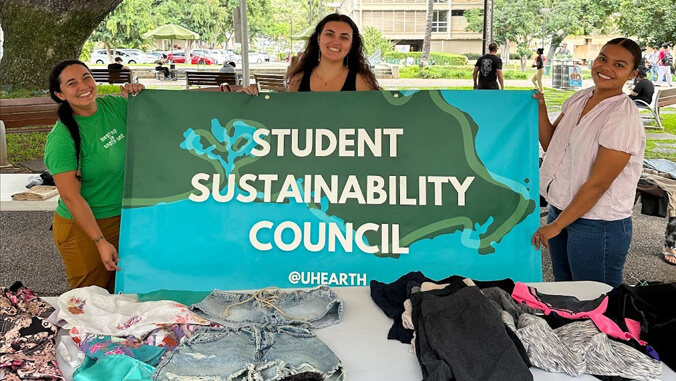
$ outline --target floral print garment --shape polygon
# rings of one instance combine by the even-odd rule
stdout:
[[[202,318],[188,309],[185,305],[171,301],[138,302],[135,298],[124,294],[112,295],[102,288],[95,286],[89,286],[68,291],[60,296],[58,302],[59,307],[58,318],[67,322],[64,328],[68,329],[72,338],[76,343],[83,340],[85,336],[90,334],[95,335],[144,338],[151,332],[160,327],[175,324],[186,324],[209,325],[209,321]]]
[[[42,379],[40,380],[64,380],[56,360],[55,340],[58,329],[46,320],[55,309],[35,295],[32,290],[24,286],[20,282],[16,282],[10,287],[0,287],[0,379],[10,381]]]

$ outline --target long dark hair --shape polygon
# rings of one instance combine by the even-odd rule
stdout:
[[[627,38],[620,37],[616,38],[610,40],[604,44],[604,48],[607,45],[618,45],[623,47],[629,51],[632,55],[634,60],[633,70],[637,69],[641,60],[642,54],[640,46],[636,42],[631,39]]]
[[[344,65],[350,69],[355,70],[364,77],[365,81],[372,89],[379,90],[380,88],[374,74],[371,70],[369,65],[364,55],[362,39],[357,26],[350,17],[342,14],[334,13],[327,16],[317,24],[314,32],[308,40],[305,50],[288,75],[287,81],[290,81],[297,74],[306,72],[311,73],[314,68],[318,66],[320,54],[318,39],[327,23],[335,21],[347,23],[351,27],[353,32],[351,48],[344,60]]]
[[[57,64],[52,70],[49,77],[49,92],[51,97],[55,102],[60,104],[57,113],[60,120],[68,129],[73,139],[75,145],[76,163],[75,175],[78,180],[82,180],[81,175],[76,174],[79,168],[81,152],[81,138],[78,124],[74,118],[72,107],[67,101],[63,100],[56,96],[55,92],[61,92],[60,85],[61,85],[60,74],[68,67],[72,65],[80,65],[84,67],[89,71],[89,69],[87,65],[81,61],[72,59],[74,60],[64,60]]]

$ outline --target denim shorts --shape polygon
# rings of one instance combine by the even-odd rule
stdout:
[[[272,288],[264,289],[254,293],[214,291],[200,303],[191,306],[194,312],[207,319],[232,328],[259,325],[273,325],[277,326],[292,325],[307,328],[321,328],[333,325],[340,321],[343,313],[343,303],[328,286],[320,286],[309,290],[288,291]]]
[[[214,381],[219,380],[278,380],[301,373],[310,372],[320,373],[326,380],[344,380],[345,373],[341,362],[329,348],[310,331],[301,327],[264,325],[238,328],[225,328],[203,327],[198,328],[193,336],[166,356],[158,366],[152,378],[156,380],[177,380],[194,379]]]

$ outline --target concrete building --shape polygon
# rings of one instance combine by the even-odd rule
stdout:
[[[340,12],[351,16],[362,30],[365,26],[371,26],[381,31],[384,36],[402,47],[409,46],[411,51],[421,51],[425,32],[427,0],[347,0],[342,3]],[[435,0],[431,47],[432,52],[454,53],[461,54],[470,52],[475,53],[480,53],[482,49],[482,34],[466,31],[467,22],[464,16],[464,10],[475,8],[483,8],[483,0]]]

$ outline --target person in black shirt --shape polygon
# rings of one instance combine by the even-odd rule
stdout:
[[[108,64],[108,69],[121,70],[129,70],[129,67],[122,65],[123,59],[119,56],[114,59],[115,63]]]
[[[498,49],[496,43],[493,42],[489,44],[489,53],[479,58],[475,66],[473,74],[474,89],[504,89],[504,80],[502,70],[502,61],[496,55]]]
[[[654,86],[652,82],[646,78],[647,76],[645,71],[639,70],[637,76],[637,81],[636,85],[632,90],[629,96],[632,100],[641,100],[650,106],[652,99],[654,92]]]
[[[166,59],[163,55],[159,60],[155,62],[157,66],[155,68],[156,72],[157,71],[163,72],[164,76],[164,80],[168,78],[170,74],[170,71],[168,67],[163,66],[163,65],[166,61]]]

